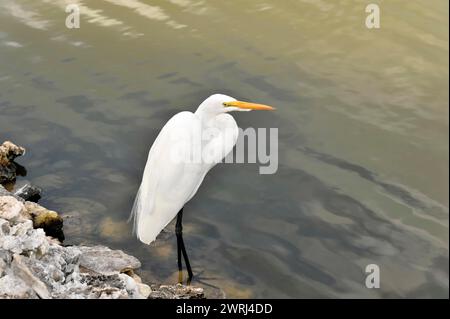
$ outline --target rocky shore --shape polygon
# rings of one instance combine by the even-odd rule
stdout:
[[[179,285],[146,285],[135,272],[142,265],[138,259],[119,250],[113,250],[102,245],[90,246],[77,245],[71,246],[64,246],[63,220],[57,212],[49,210],[35,202],[40,197],[41,189],[28,183],[14,192],[7,191],[1,184],[14,183],[21,166],[14,161],[16,157],[25,154],[25,149],[10,142],[4,142],[0,147],[0,298],[131,298],[135,299],[150,298],[204,298],[203,288]]]

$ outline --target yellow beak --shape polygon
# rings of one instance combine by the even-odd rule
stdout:
[[[230,102],[223,102],[224,106],[229,107],[237,107],[242,109],[261,110],[275,110],[275,108],[274,107],[262,104],[258,104],[254,103],[239,101],[234,101]]]

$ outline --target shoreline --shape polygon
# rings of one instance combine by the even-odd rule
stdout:
[[[81,245],[64,246],[64,221],[59,213],[48,209],[38,204],[42,189],[28,183],[12,193],[1,184],[15,183],[17,176],[22,175],[20,170],[24,168],[15,162],[15,158],[25,154],[25,149],[10,142],[4,142],[0,147],[0,298],[45,298],[95,298],[118,299],[124,298],[137,299],[201,299],[206,297],[202,288],[178,284],[168,285],[143,283],[136,272],[141,266],[141,262],[135,257],[127,254],[121,250],[113,250],[106,246],[100,245],[89,246]]]

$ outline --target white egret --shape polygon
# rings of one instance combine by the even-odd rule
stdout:
[[[231,111],[274,110],[272,106],[239,101],[229,96],[221,94],[216,94],[207,98],[197,109],[194,113],[186,111],[175,114],[163,127],[150,149],[142,180],[132,209],[130,218],[134,218],[134,225],[133,229],[137,236],[143,243],[148,244],[154,241],[159,233],[177,216],[176,228],[179,272],[181,279],[181,253],[183,253],[190,281],[193,276],[182,238],[182,213],[184,205],[194,196],[208,171],[228,154],[237,142],[238,134],[238,127],[233,117],[227,113]]]

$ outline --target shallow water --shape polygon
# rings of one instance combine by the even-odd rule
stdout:
[[[133,238],[127,220],[149,148],[162,125],[176,112],[194,109],[207,96],[218,91],[238,98],[277,106],[277,112],[255,112],[234,114],[240,127],[279,128],[279,169],[275,175],[259,175],[257,164],[220,164],[209,173],[195,198],[186,207],[184,217],[184,238],[196,276],[195,284],[220,286],[229,297],[444,297],[448,298],[449,237],[448,34],[448,1],[381,1],[381,29],[371,31],[364,26],[366,1],[321,0],[209,1],[185,0],[155,1],[133,0],[78,1],[81,6],[81,29],[65,29],[65,4],[77,2],[57,0],[25,1],[0,0],[0,140],[9,139],[29,150],[19,162],[28,169],[27,179],[45,189],[41,203],[66,215],[67,243],[103,243],[138,256],[143,262],[142,276],[151,281],[175,282],[176,278],[176,244],[171,226],[150,249]],[[381,289],[365,288],[365,266],[374,263],[381,267]]]

